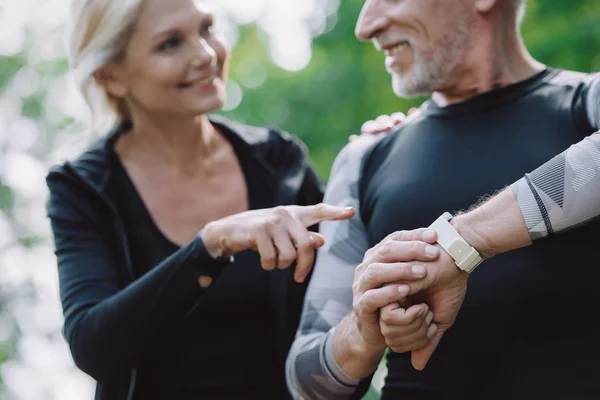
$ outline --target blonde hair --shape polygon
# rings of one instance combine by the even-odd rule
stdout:
[[[144,0],[72,0],[71,19],[68,44],[69,52],[69,60],[76,86],[80,91],[91,111],[92,125],[98,122],[100,116],[105,115],[113,120],[130,118],[129,111],[123,100],[110,95],[96,82],[95,73],[105,65],[122,57],[135,25],[135,21]]]

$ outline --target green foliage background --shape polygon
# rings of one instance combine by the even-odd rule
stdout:
[[[371,44],[359,42],[354,36],[355,21],[364,2],[360,0],[344,0],[338,12],[338,23],[332,31],[315,39],[313,43],[313,57],[307,69],[295,73],[282,70],[270,63],[258,31],[251,28],[245,29],[243,37],[233,54],[231,76],[235,79],[240,61],[249,55],[263,60],[268,70],[268,77],[265,83],[256,90],[244,90],[244,99],[238,108],[226,114],[235,119],[258,125],[277,125],[301,137],[311,150],[312,158],[320,174],[326,177],[334,157],[347,141],[348,135],[357,132],[363,122],[379,115],[405,110],[421,103],[422,99],[403,100],[396,97],[391,90],[391,80],[384,68],[384,55],[376,52]],[[588,72],[600,70],[600,3],[596,0],[530,0],[527,6],[527,12],[522,31],[527,45],[534,57],[543,62],[556,67]]]
[[[266,81],[258,87],[251,89],[243,87],[243,102],[233,111],[223,113],[233,119],[256,125],[278,126],[299,136],[309,147],[313,162],[322,177],[326,178],[334,158],[347,141],[350,134],[357,133],[362,123],[379,115],[402,111],[420,104],[424,99],[403,100],[395,97],[391,89],[390,78],[383,66],[384,55],[376,52],[371,44],[358,42],[354,36],[354,28],[363,0],[343,0],[337,14],[335,28],[314,40],[312,47],[313,55],[308,67],[299,72],[290,72],[277,67],[271,60],[268,49],[268,36],[254,25],[240,26],[240,38],[234,49],[231,70],[231,79],[236,80],[253,73],[246,62],[251,59],[254,66],[266,70]],[[535,58],[555,67],[587,72],[600,70],[600,0],[529,0],[525,22],[522,29],[526,44]],[[22,100],[21,114],[35,121],[41,129],[41,136],[30,153],[45,166],[47,157],[57,145],[56,138],[74,119],[68,118],[59,122],[49,122],[44,111],[46,88],[43,84],[38,92]],[[12,223],[15,246],[30,248],[40,245],[48,245],[48,238],[32,236],[13,211],[17,200],[14,188],[2,180],[0,172],[0,216],[5,215]],[[26,40],[22,52],[11,56],[0,56],[0,99],[18,71],[27,65],[26,51],[29,45]],[[49,60],[33,66],[44,82],[50,82],[64,74],[68,67],[64,57]],[[19,330],[11,329],[13,336],[4,342],[0,338],[0,364],[14,355],[14,344]],[[8,154],[0,140],[0,160]],[[12,288],[5,296],[17,296],[19,291]],[[38,224],[47,224],[46,220],[40,220]],[[368,397],[377,398],[373,391]],[[0,321],[5,323],[11,318],[5,318]],[[0,300],[2,286],[0,278]]]

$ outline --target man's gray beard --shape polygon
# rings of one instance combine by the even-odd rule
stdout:
[[[395,94],[400,97],[407,98],[431,94],[442,87],[448,80],[450,75],[454,69],[461,60],[468,46],[470,35],[468,21],[462,21],[462,24],[458,27],[456,31],[446,35],[438,42],[431,47],[417,51],[413,46],[413,52],[415,59],[413,66],[409,72],[401,75],[393,72],[392,79],[393,89]]]

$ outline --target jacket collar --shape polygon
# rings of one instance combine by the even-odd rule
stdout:
[[[109,158],[113,151],[114,145],[117,139],[131,128],[131,123],[123,122],[113,130],[105,137],[96,142],[84,153],[72,161],[67,161],[66,165],[88,185],[98,193],[105,193],[110,177]],[[232,121],[218,115],[210,115],[209,120],[215,125],[219,127],[230,140],[236,137],[241,140],[242,145],[246,147],[254,157],[257,164],[263,167],[268,174],[274,175],[274,171],[258,153],[260,147],[269,141],[271,134],[269,129],[265,128],[249,126]],[[303,169],[308,164],[304,155],[304,159],[300,164]]]

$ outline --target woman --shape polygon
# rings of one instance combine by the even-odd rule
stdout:
[[[90,94],[99,90],[120,121],[115,130],[74,161],[54,168],[46,179],[51,193],[47,208],[55,238],[66,337],[77,366],[97,380],[96,399],[159,399],[238,398],[251,399],[286,398],[283,373],[285,356],[297,327],[308,273],[312,267],[315,249],[324,244],[321,236],[306,229],[323,220],[350,218],[355,211],[318,204],[322,196],[321,184],[308,163],[303,146],[293,138],[281,132],[233,123],[207,114],[223,106],[229,49],[214,31],[211,12],[189,0],[82,0],[75,11],[71,47],[71,64],[91,106],[99,104]],[[296,260],[295,270],[284,269]]]

